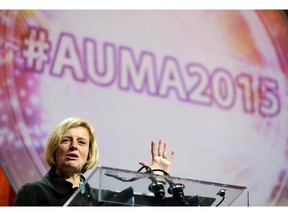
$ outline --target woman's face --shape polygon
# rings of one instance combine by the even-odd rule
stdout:
[[[57,173],[62,174],[69,172],[76,173],[80,173],[88,158],[89,146],[89,132],[87,128],[79,126],[79,127],[70,128],[63,136],[63,137],[60,143],[56,152]]]

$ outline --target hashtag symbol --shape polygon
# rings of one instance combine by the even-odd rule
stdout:
[[[43,71],[44,67],[44,63],[49,61],[49,55],[48,53],[50,49],[50,43],[47,38],[47,33],[44,29],[40,29],[31,28],[29,31],[27,38],[24,38],[23,43],[22,55],[25,61],[25,66],[29,69],[31,69],[37,71]]]

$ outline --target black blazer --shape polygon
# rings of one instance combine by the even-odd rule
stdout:
[[[16,199],[14,205],[17,206],[63,206],[66,202],[74,193],[78,188],[73,188],[71,183],[63,179],[56,174],[55,167],[52,167],[41,180],[36,181],[24,184],[17,192]],[[90,188],[89,184],[85,184],[86,190],[85,194],[78,193],[77,195],[73,200],[70,205],[79,206],[91,206],[98,205],[97,196],[97,190]],[[84,176],[80,177],[85,180]]]

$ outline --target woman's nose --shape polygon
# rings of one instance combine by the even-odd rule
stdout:
[[[77,148],[78,145],[77,140],[73,139],[71,141],[70,147]]]

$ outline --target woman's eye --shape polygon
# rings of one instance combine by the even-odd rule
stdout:
[[[86,145],[86,142],[84,141],[79,141],[79,144],[84,145]]]
[[[70,139],[66,138],[64,139],[62,139],[62,143],[69,143],[70,141]]]

